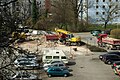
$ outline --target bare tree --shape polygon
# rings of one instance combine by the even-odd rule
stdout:
[[[100,16],[100,21],[103,21],[104,23],[104,27],[106,30],[106,27],[108,23],[108,22],[112,21],[112,20],[117,18],[120,17],[119,11],[120,13],[120,8],[119,3],[115,2],[110,2],[112,3],[108,3],[105,5],[107,6],[102,9],[103,11],[102,15],[101,13]]]
[[[61,28],[65,27],[66,31],[68,28],[67,27],[68,23],[71,23],[72,19],[72,14],[73,14],[70,8],[71,6],[69,0],[57,0],[59,1],[54,1],[52,5],[52,12],[53,16],[52,14],[53,20],[53,22],[57,23],[62,26],[59,27]]]

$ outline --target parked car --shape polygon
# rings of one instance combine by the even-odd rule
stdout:
[[[105,55],[115,54],[120,56],[120,52],[106,52],[108,53],[99,55],[99,59],[102,60],[103,60],[103,57],[107,56]]]
[[[120,76],[120,66],[118,67],[116,67],[113,69],[115,74]]]
[[[66,69],[62,69],[59,67],[50,67],[47,71],[47,73],[48,77],[55,76],[62,76],[66,77],[70,75],[70,72]]]
[[[23,58],[22,57],[17,59],[13,62],[16,64],[20,63],[21,62],[32,62],[33,63],[37,61],[33,59]]]
[[[33,54],[29,54],[27,55],[23,55],[22,58],[32,59],[36,60],[37,58],[37,56]]]
[[[107,64],[111,64],[116,61],[120,61],[120,56],[119,56],[115,54],[109,54],[111,55],[107,55],[103,58],[103,62]]]
[[[115,61],[111,66],[113,70],[115,67],[119,67],[120,65],[120,61]]]
[[[54,63],[50,65],[44,66],[44,70],[47,71],[49,67],[59,67],[63,69],[68,69],[68,67],[63,63]]]
[[[65,63],[61,60],[52,60],[49,62],[45,62],[43,65],[43,67],[49,65],[51,65],[55,63],[63,63],[63,64]]]
[[[16,72],[17,73],[10,77],[10,80],[38,80],[38,79],[37,75],[31,74],[33,73],[23,72]]]
[[[91,33],[93,36],[98,36],[98,34],[99,34],[103,31],[99,30],[92,30]]]
[[[43,51],[43,55],[42,59],[43,63],[49,62],[53,60],[62,60],[66,65],[68,62],[68,58],[64,51],[63,50],[51,49],[52,50],[47,50]]]
[[[20,62],[14,66],[17,68],[24,69],[28,69],[31,68],[29,69],[39,68],[41,66],[37,63],[33,62]]]

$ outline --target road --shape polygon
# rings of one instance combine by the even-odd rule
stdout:
[[[97,46],[97,38],[93,36],[88,32],[84,33],[77,33],[73,34],[76,36],[80,36],[81,37],[81,41],[85,42],[85,43]]]

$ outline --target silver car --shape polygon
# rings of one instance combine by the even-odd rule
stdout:
[[[37,56],[32,54],[28,54],[30,55],[26,55],[22,56],[22,58],[33,59],[37,60]]]
[[[32,62],[33,63],[37,61],[34,59],[22,58],[22,57],[17,59],[13,62],[16,64],[20,63],[21,62]]]
[[[38,76],[31,73],[25,72],[16,72],[16,74],[15,74],[9,78],[11,79],[9,80],[38,80]]]
[[[47,71],[49,69],[47,68],[54,67],[59,67],[63,69],[68,69],[68,65],[67,67],[64,63],[59,63],[61,62],[57,63],[52,63],[54,64],[44,66],[44,71]]]
[[[17,68],[22,69],[30,69],[39,68],[40,67],[39,64],[34,62],[35,63],[31,62],[20,62],[14,66]]]

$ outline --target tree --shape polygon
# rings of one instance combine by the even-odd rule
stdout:
[[[81,22],[83,19],[83,0],[70,0],[73,12],[74,12],[74,24],[76,28],[78,27],[78,23],[79,19],[78,20],[80,12],[81,14]]]
[[[100,17],[100,21],[103,21],[104,23],[104,28],[106,29],[108,22],[109,22],[119,17],[120,17],[120,14],[118,13],[120,10],[120,8],[119,3],[115,2],[110,2],[112,3],[108,3],[107,2],[106,7],[103,8],[103,13],[104,11],[103,16],[101,13]]]
[[[64,29],[68,30],[68,24],[72,24],[73,19],[72,15],[73,17],[73,12],[71,10],[71,6],[69,0],[57,0],[53,2],[52,7],[52,15],[53,13],[52,17],[52,21],[57,24],[59,24],[60,29],[61,28],[66,28]]]
[[[36,2],[36,0],[32,0],[32,20],[34,25],[37,21],[38,15],[38,14]]]

